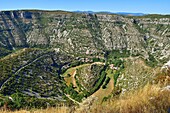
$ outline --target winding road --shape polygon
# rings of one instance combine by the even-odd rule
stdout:
[[[20,71],[33,63],[42,58],[49,55],[48,53],[47,53],[43,55],[38,57],[32,61],[19,68],[14,74],[15,75],[19,73]],[[0,91],[1,91],[4,85],[9,81],[10,81],[11,78],[12,80],[12,76],[10,76],[0,87]]]

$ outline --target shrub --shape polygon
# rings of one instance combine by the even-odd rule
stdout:
[[[116,86],[117,80],[120,74],[120,71],[117,71],[114,75],[114,86]]]
[[[102,87],[104,89],[105,89],[110,80],[110,77],[106,77],[106,79]]]
[[[148,60],[145,60],[146,64],[151,67],[155,67],[158,63],[154,56],[153,55],[149,53],[149,57]]]
[[[98,90],[105,80],[106,78],[106,73],[104,69],[101,73],[101,77],[100,78],[97,82],[93,89],[92,89],[91,93],[93,93]]]

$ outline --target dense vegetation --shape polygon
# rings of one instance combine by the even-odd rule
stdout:
[[[54,107],[59,105],[58,100],[54,100],[42,99],[38,99],[34,97],[29,97],[31,96],[24,95],[21,93],[15,93],[10,96],[11,97],[5,96],[1,96],[0,99],[0,107],[2,107],[6,105],[7,108],[6,109],[14,110],[19,109],[30,109],[35,108],[39,109],[41,108],[45,108],[50,107],[48,106]]]

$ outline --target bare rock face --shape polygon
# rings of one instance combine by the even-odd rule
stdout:
[[[170,17],[168,16],[157,16],[149,15],[141,17],[125,17],[117,15],[105,14],[86,14],[75,13],[60,11],[53,12],[47,11],[5,11],[0,13],[0,47],[2,47],[10,50],[15,49],[19,47],[39,47],[43,48],[46,47],[59,48],[69,53],[85,54],[87,50],[95,53],[108,50],[123,50],[121,49],[129,50],[132,55],[141,55],[145,58],[148,58],[148,53],[152,54],[157,60],[166,60],[170,58],[170,39],[169,41],[170,33],[170,29],[169,25]]]

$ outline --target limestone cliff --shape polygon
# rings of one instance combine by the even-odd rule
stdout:
[[[12,50],[17,48],[32,47],[38,47],[42,48],[46,47],[51,48],[59,48],[64,51],[70,53],[78,54],[93,53],[102,52],[108,50],[120,50],[124,49],[130,51],[131,55],[136,55],[140,54],[145,58],[149,58],[149,54],[152,54],[157,60],[161,60],[168,59],[170,55],[170,39],[169,41],[170,33],[170,28],[169,24],[170,20],[170,15],[149,15],[138,17],[133,17],[107,14],[103,13],[103,14],[98,13],[94,14],[82,13],[76,13],[60,11],[46,11],[26,10],[24,11],[4,11],[0,12],[0,47],[8,50]]]

